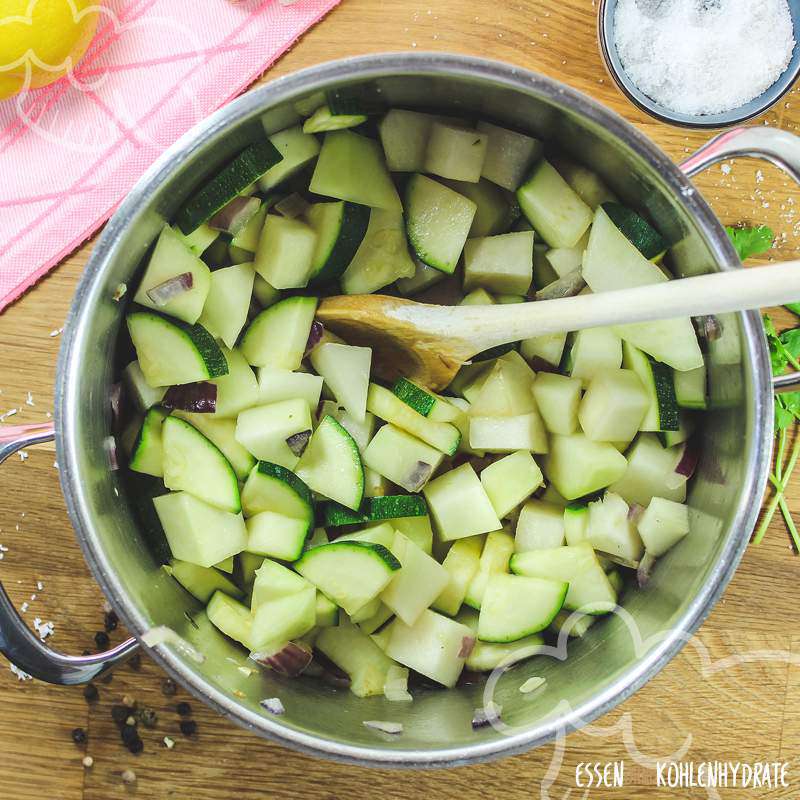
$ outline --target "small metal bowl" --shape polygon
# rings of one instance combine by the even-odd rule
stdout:
[[[641,91],[633,82],[623,67],[616,48],[614,21],[617,0],[599,0],[598,37],[600,49],[608,72],[620,89],[633,104],[662,122],[689,128],[722,128],[737,125],[761,114],[770,108],[789,90],[800,73],[800,0],[788,0],[794,28],[796,45],[789,64],[777,80],[759,96],[744,105],[719,114],[693,115],[675,112],[657,103]]]

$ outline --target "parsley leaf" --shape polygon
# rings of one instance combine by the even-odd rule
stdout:
[[[800,303],[787,303],[784,307],[795,314],[800,316]]]
[[[768,226],[762,226],[735,228],[729,226],[725,229],[742,261],[752,256],[762,254],[771,248],[774,240],[774,233]]]

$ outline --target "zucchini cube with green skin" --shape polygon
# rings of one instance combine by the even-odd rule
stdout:
[[[480,480],[499,519],[505,518],[543,483],[542,473],[529,451],[517,451],[485,467],[481,473]]]
[[[548,439],[541,416],[535,411],[530,413],[504,417],[471,417],[469,431],[470,439],[469,444],[472,449],[489,453],[510,453],[521,449],[540,454],[549,452]]]
[[[482,287],[490,291],[509,294],[524,295],[528,292],[533,277],[533,249],[534,235],[532,231],[510,233],[467,240],[464,249],[464,289],[469,290],[476,287]]]
[[[660,497],[654,497],[638,521],[638,531],[644,544],[647,553],[655,558],[660,557],[690,532],[688,506]]]
[[[223,511],[185,492],[171,492],[152,499],[174,558],[205,567],[209,567],[245,549],[247,542],[247,533],[242,515]]]
[[[255,275],[252,263],[240,263],[233,266],[216,270],[210,274],[210,288],[199,321],[213,335],[221,339],[228,348],[233,348],[246,322],[250,303]]]
[[[428,483],[423,491],[438,533],[442,540],[449,541],[473,535],[501,529],[502,525],[482,484],[470,463],[466,463],[441,475]]]
[[[484,641],[503,642],[517,641],[547,628],[562,608],[569,586],[568,582],[506,574],[495,574],[488,579],[481,606],[478,627],[478,638]]]
[[[236,423],[235,419],[220,419],[214,414],[188,412],[177,409],[172,412],[172,416],[185,420],[204,435],[216,446],[229,462],[239,480],[245,480],[257,462],[253,457],[235,438]]]
[[[650,399],[641,380],[634,371],[626,369],[618,369],[596,375],[590,380],[586,392],[581,401],[578,416],[583,431],[589,439],[596,441],[629,441],[634,438],[650,405]]]
[[[370,207],[346,201],[312,203],[305,215],[305,219],[314,230],[317,237],[316,245],[312,260],[312,269],[308,284],[314,286],[327,284],[339,278],[351,262],[365,237],[370,217]]]
[[[435,121],[431,127],[426,150],[424,171],[446,178],[474,183],[480,180],[488,142],[488,135],[477,131],[440,121]]]
[[[541,159],[534,167],[529,176],[517,189],[517,198],[521,209],[532,225],[550,247],[574,247],[592,223],[592,212],[546,159]]]
[[[200,602],[206,604],[214,593],[218,590],[235,598],[240,598],[243,593],[234,583],[223,575],[218,569],[203,567],[184,561],[172,559],[168,565],[163,565],[163,569]]]
[[[209,246],[219,238],[221,231],[211,228],[207,223],[203,223],[196,228],[192,233],[184,236],[177,227],[173,226],[172,230],[181,237],[188,248],[198,257],[202,255]]]
[[[300,459],[285,442],[289,437],[312,429],[311,413],[307,402],[302,399],[293,399],[252,408],[241,412],[237,418],[236,438],[249,452],[259,460],[278,464],[292,470]]]
[[[318,420],[322,420],[325,416],[330,415],[350,434],[356,443],[362,454],[375,432],[377,421],[374,415],[367,411],[362,422],[358,421],[335,401],[325,400],[320,406],[317,415]]]
[[[674,376],[682,374],[654,360],[626,340],[623,344],[623,366],[637,375],[647,396],[647,406],[637,430],[650,431],[676,431],[679,427],[679,408],[675,392]],[[618,439],[631,441],[636,431],[631,435]]]
[[[580,378],[588,381],[596,375],[615,369],[620,369],[622,362],[622,343],[620,337],[610,328],[603,327],[580,330],[575,334],[567,357],[567,367],[571,377]]]
[[[317,297],[296,296],[281,300],[263,311],[253,320],[242,338],[240,346],[244,356],[252,366],[269,366],[291,370],[297,370],[301,365],[317,305]]]
[[[240,351],[235,349],[231,350],[223,347],[222,352],[228,364],[228,373],[222,376],[213,378],[210,382],[216,385],[217,389],[213,418],[236,418],[241,411],[259,404],[259,396],[257,380],[255,374]]]
[[[212,596],[206,608],[206,614],[210,622],[225,635],[238,642],[249,650],[253,649],[251,645],[251,637],[253,618],[249,608],[240,602],[221,591],[216,591]]]
[[[305,520],[310,529],[313,525],[314,515],[312,497],[309,487],[291,471],[277,464],[260,461],[251,471],[241,491],[242,506],[244,514],[249,517],[265,511],[273,511],[288,517]]]
[[[502,643],[477,640],[466,660],[466,669],[475,672],[490,672],[499,667],[507,667],[513,664],[539,654],[543,651],[545,642],[543,637],[538,633],[512,642]]]
[[[563,526],[566,545],[572,546],[587,540],[588,523],[589,519],[588,504],[579,502],[566,506],[563,510]]]
[[[316,547],[307,551],[294,565],[295,570],[313,584],[348,614],[353,614],[379,595],[392,579],[394,573],[400,569],[400,564],[390,551],[381,545],[358,541],[346,540]]]
[[[550,437],[550,449],[545,470],[545,474],[560,495],[569,500],[585,496],[613,484],[623,478],[628,467],[628,461],[613,445],[603,442],[595,442],[589,439],[581,432],[566,436],[555,434]]]
[[[316,589],[311,585],[297,592],[266,600],[257,606],[253,615],[250,637],[253,650],[266,649],[303,636],[316,625]]]
[[[363,423],[365,418],[372,352],[371,348],[354,346],[332,342],[319,344],[311,353],[310,358],[314,370],[321,376],[338,401],[357,422]]]
[[[468,234],[470,238],[490,236],[507,233],[520,214],[519,207],[513,194],[482,178],[476,183],[452,180],[441,180],[444,184],[459,194],[475,203],[476,209]]]
[[[565,538],[564,511],[558,506],[535,499],[531,499],[522,508],[517,521],[515,536],[515,552],[525,552],[530,550],[557,547],[564,544]]]
[[[551,433],[569,435],[575,432],[578,426],[578,414],[584,382],[579,378],[566,376],[555,373],[540,372],[537,376],[533,386],[533,394],[546,429]]]
[[[324,379],[319,375],[302,372],[295,372],[274,367],[265,366],[258,368],[258,382],[260,403],[268,404],[298,398],[304,399],[313,410],[318,406]]]
[[[677,403],[681,408],[698,409],[707,409],[707,375],[705,365],[688,371],[675,371],[673,375],[673,383]]]
[[[248,535],[246,550],[256,554],[287,561],[294,561],[302,554],[305,542],[310,531],[310,526],[306,520],[288,517],[271,511],[263,511],[247,519],[246,524]]]
[[[589,517],[586,538],[595,550],[602,552],[612,559],[631,567],[637,566],[644,552],[644,545],[633,521],[628,518],[629,506],[619,495],[607,491],[602,499],[589,503]]]
[[[387,635],[386,654],[399,663],[414,670],[447,687],[454,686],[463,668],[465,661],[464,639],[472,639],[472,631],[469,627],[426,608],[412,627],[397,619],[387,627]]]
[[[410,492],[416,492],[421,490],[441,463],[444,457],[443,453],[393,425],[387,424],[379,429],[364,451],[364,464],[397,485]]]
[[[445,568],[408,538],[400,533],[396,532],[391,551],[401,564],[401,569],[396,572],[388,585],[380,595],[382,601],[400,619],[408,625],[413,625],[425,609],[432,604],[448,583],[449,577]]]
[[[448,574],[448,582],[432,605],[434,609],[450,616],[457,614],[465,598],[469,585],[478,571],[481,553],[484,545],[485,536],[477,535],[455,540],[441,564]]]
[[[390,109],[378,124],[379,135],[389,171],[410,172],[420,172],[424,170],[426,151],[432,125],[438,118],[434,115],[402,109]]]
[[[390,551],[394,545],[396,533],[392,523],[384,522],[364,529],[339,536],[335,541],[354,541],[363,542],[371,544],[378,544]]]
[[[515,191],[523,181],[531,166],[541,155],[542,145],[538,139],[480,120],[475,128],[488,136],[487,148],[481,174],[485,178],[509,191]]]
[[[375,383],[370,383],[366,400],[366,408],[377,417],[402,429],[426,443],[448,455],[453,455],[457,450],[461,435],[457,428],[449,423],[437,422],[420,414],[390,391]]]
[[[320,150],[320,141],[313,135],[304,133],[301,126],[297,125],[275,133],[269,136],[270,141],[282,156],[282,160],[266,171],[259,180],[259,189],[263,192],[267,192],[297,172],[316,157]]]
[[[141,306],[152,309],[176,318],[191,325],[197,322],[200,317],[209,294],[211,283],[211,273],[207,265],[189,249],[182,236],[174,231],[171,227],[165,226],[162,230],[135,295],[134,302]],[[148,292],[163,283],[188,272],[192,279],[189,288],[160,303],[151,299]]]
[[[132,447],[128,464],[131,470],[156,477],[162,477],[164,473],[163,440],[162,431],[164,421],[169,413],[163,409],[156,407],[149,409],[146,413]]]
[[[372,639],[357,627],[345,620],[337,626],[324,628],[320,633],[314,645],[350,677],[350,691],[358,697],[383,696],[387,673],[394,663]]]
[[[254,261],[255,270],[272,286],[277,289],[299,288],[306,287],[313,272],[313,260],[317,244],[317,234],[311,226],[300,220],[268,214],[265,220]]]
[[[655,496],[681,503],[686,499],[686,478],[676,473],[675,469],[682,455],[681,446],[664,448],[654,433],[640,433],[626,455],[626,470],[608,486],[609,490],[619,495],[629,504],[636,503],[646,507]]]

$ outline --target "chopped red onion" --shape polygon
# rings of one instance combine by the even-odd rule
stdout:
[[[538,356],[534,356],[529,362],[532,369],[536,372],[546,372],[558,374],[559,373],[558,366],[553,364]]]
[[[630,505],[627,516],[628,520],[633,523],[637,524],[645,510],[643,506],[637,503],[634,503]]]
[[[271,714],[278,716],[285,714],[285,709],[281,700],[276,697],[272,698],[266,698],[260,701],[260,705]]]
[[[479,729],[491,725],[496,722],[500,721],[500,716],[502,707],[490,700],[486,707],[475,709],[472,721],[472,729]]]
[[[177,409],[190,412],[201,413],[214,413],[215,409],[218,389],[217,385],[209,382],[199,382],[173,386],[168,389],[162,401],[162,405],[169,409]]]
[[[696,469],[699,459],[699,449],[690,442],[684,444],[681,456],[675,468],[675,472],[679,475],[687,479],[692,477]]]
[[[639,563],[637,570],[637,581],[639,588],[644,588],[648,583],[650,579],[653,567],[656,561],[656,558],[646,551]]]
[[[193,285],[193,274],[190,272],[185,272],[172,277],[153,287],[146,292],[149,299],[158,307],[163,307],[172,299],[192,289]]]
[[[297,193],[293,193],[274,204],[273,209],[278,214],[291,219],[302,215],[309,209],[309,204],[302,196]]]
[[[260,664],[288,677],[296,677],[303,673],[312,660],[312,653],[311,649],[301,644],[290,641],[274,652],[255,652],[250,654],[250,658]]]
[[[324,333],[324,328],[322,323],[315,319],[312,323],[311,327],[305,348],[305,355],[307,355],[318,345],[322,338]]]
[[[476,638],[472,636],[463,636],[461,646],[458,655],[459,658],[468,658],[474,647],[476,642]]]
[[[257,197],[236,196],[227,204],[209,219],[208,224],[213,229],[226,232],[232,236],[237,236],[259,209],[261,202]]]
[[[362,722],[365,727],[388,734],[395,735],[401,734],[403,731],[403,724],[394,722],[375,720],[367,720]]]
[[[119,469],[119,462],[117,444],[114,436],[107,436],[103,441],[103,447],[106,453],[109,463],[110,470],[115,471]]]
[[[292,435],[285,440],[287,445],[294,455],[298,457],[302,456],[307,446],[312,434],[312,430],[305,430]]]
[[[433,471],[432,465],[419,460],[407,478],[405,488],[413,492],[418,491],[423,487],[430,477]]]
[[[547,285],[540,290],[536,292],[535,297],[537,301],[544,300],[557,299],[577,295],[586,285],[580,268],[577,268]]]

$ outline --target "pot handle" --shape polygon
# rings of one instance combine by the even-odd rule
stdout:
[[[138,642],[133,637],[107,651],[86,656],[70,656],[55,651],[45,645],[23,621],[0,582],[0,651],[18,668],[33,677],[53,684],[70,685],[86,683],[130,657],[138,647]],[[55,436],[53,423],[49,422],[14,426],[0,426],[0,464],[22,448],[54,440]]]
[[[678,166],[689,178],[694,176],[715,164],[731,158],[748,157],[765,160],[779,167],[800,185],[800,137],[783,130],[767,127],[750,126],[732,129],[714,137]],[[774,393],[800,390],[800,372],[792,372],[783,375],[773,376],[772,384]]]

